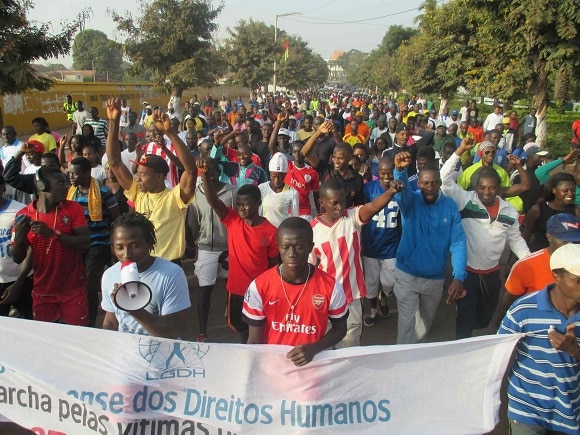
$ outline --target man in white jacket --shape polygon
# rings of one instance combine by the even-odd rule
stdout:
[[[475,144],[472,139],[466,138],[446,162],[441,170],[442,191],[456,202],[460,212],[464,229],[466,234],[468,255],[467,262],[467,277],[464,283],[466,294],[458,303],[458,312],[456,324],[456,335],[457,339],[471,337],[473,329],[487,328],[497,304],[501,286],[499,261],[506,243],[519,259],[531,253],[519,231],[518,214],[514,207],[499,197],[500,177],[493,168],[482,169],[477,176],[478,180],[474,191],[465,191],[453,181],[453,172],[462,154],[472,148]]]

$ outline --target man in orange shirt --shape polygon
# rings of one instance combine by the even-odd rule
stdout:
[[[349,123],[345,128],[345,136],[351,134],[351,136],[356,136],[358,135],[364,139],[364,141],[358,143],[368,144],[369,137],[371,132],[368,126],[363,121],[363,115],[361,111],[358,111],[351,119]],[[355,129],[353,125],[353,121],[357,121],[357,128]],[[350,130],[354,129],[356,132],[354,133]]]
[[[474,142],[477,144],[484,141],[484,134],[485,133],[481,125],[481,121],[480,118],[472,118],[472,119],[468,128],[467,132],[472,134],[474,139]]]
[[[350,130],[343,136],[342,141],[350,144],[353,148],[356,143],[366,144],[367,139],[360,131],[360,127],[366,124],[360,124],[358,119],[355,117],[353,117],[349,124]]]
[[[491,333],[495,334],[506,312],[516,299],[526,294],[544,289],[547,285],[554,282],[553,274],[550,268],[550,256],[556,249],[569,243],[580,243],[580,219],[571,214],[561,213],[553,216],[548,220],[546,233],[549,243],[548,247],[524,257],[515,263],[505,283],[505,289],[500,297],[499,302],[489,327]]]

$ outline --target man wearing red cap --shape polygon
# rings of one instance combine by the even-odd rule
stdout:
[[[110,168],[122,187],[126,190],[126,197],[135,204],[135,211],[143,214],[154,224],[157,237],[160,243],[155,247],[155,255],[173,262],[179,263],[185,249],[185,233],[184,229],[187,207],[192,202],[195,192],[197,172],[195,160],[190,151],[175,131],[171,127],[169,117],[158,109],[153,113],[155,129],[168,137],[174,145],[179,159],[184,169],[178,185],[171,189],[167,188],[164,181],[169,168],[165,159],[155,155],[144,155],[138,163],[137,175],[135,179],[129,170],[122,162],[120,149],[118,144],[119,124],[121,112],[120,99],[108,99],[107,104],[107,112],[109,120],[110,130],[107,139],[106,152]]]

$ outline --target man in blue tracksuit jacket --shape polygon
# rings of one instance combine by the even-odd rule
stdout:
[[[419,342],[430,329],[442,296],[446,262],[450,252],[454,279],[448,289],[447,303],[454,303],[463,294],[463,282],[466,277],[467,250],[466,239],[457,205],[440,191],[441,181],[438,168],[434,166],[425,166],[419,174],[418,184],[419,190],[414,193],[408,181],[407,168],[411,161],[411,154],[404,152],[395,155],[395,165],[394,178],[405,183],[405,189],[394,196],[399,205],[402,218],[402,236],[396,255],[395,281],[394,290],[398,306],[398,326],[397,343],[402,344]],[[421,320],[424,325],[424,332],[421,326]]]

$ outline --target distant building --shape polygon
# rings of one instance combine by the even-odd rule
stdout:
[[[56,71],[46,72],[45,75],[54,79],[63,81],[72,82],[83,82],[87,78],[93,78],[94,71],[90,70],[58,70]]]
[[[346,53],[343,51],[334,51],[331,56],[330,59],[326,59],[327,64],[329,72],[328,81],[330,83],[337,84],[341,84],[346,83],[346,71],[339,65],[337,61],[341,56]]]

